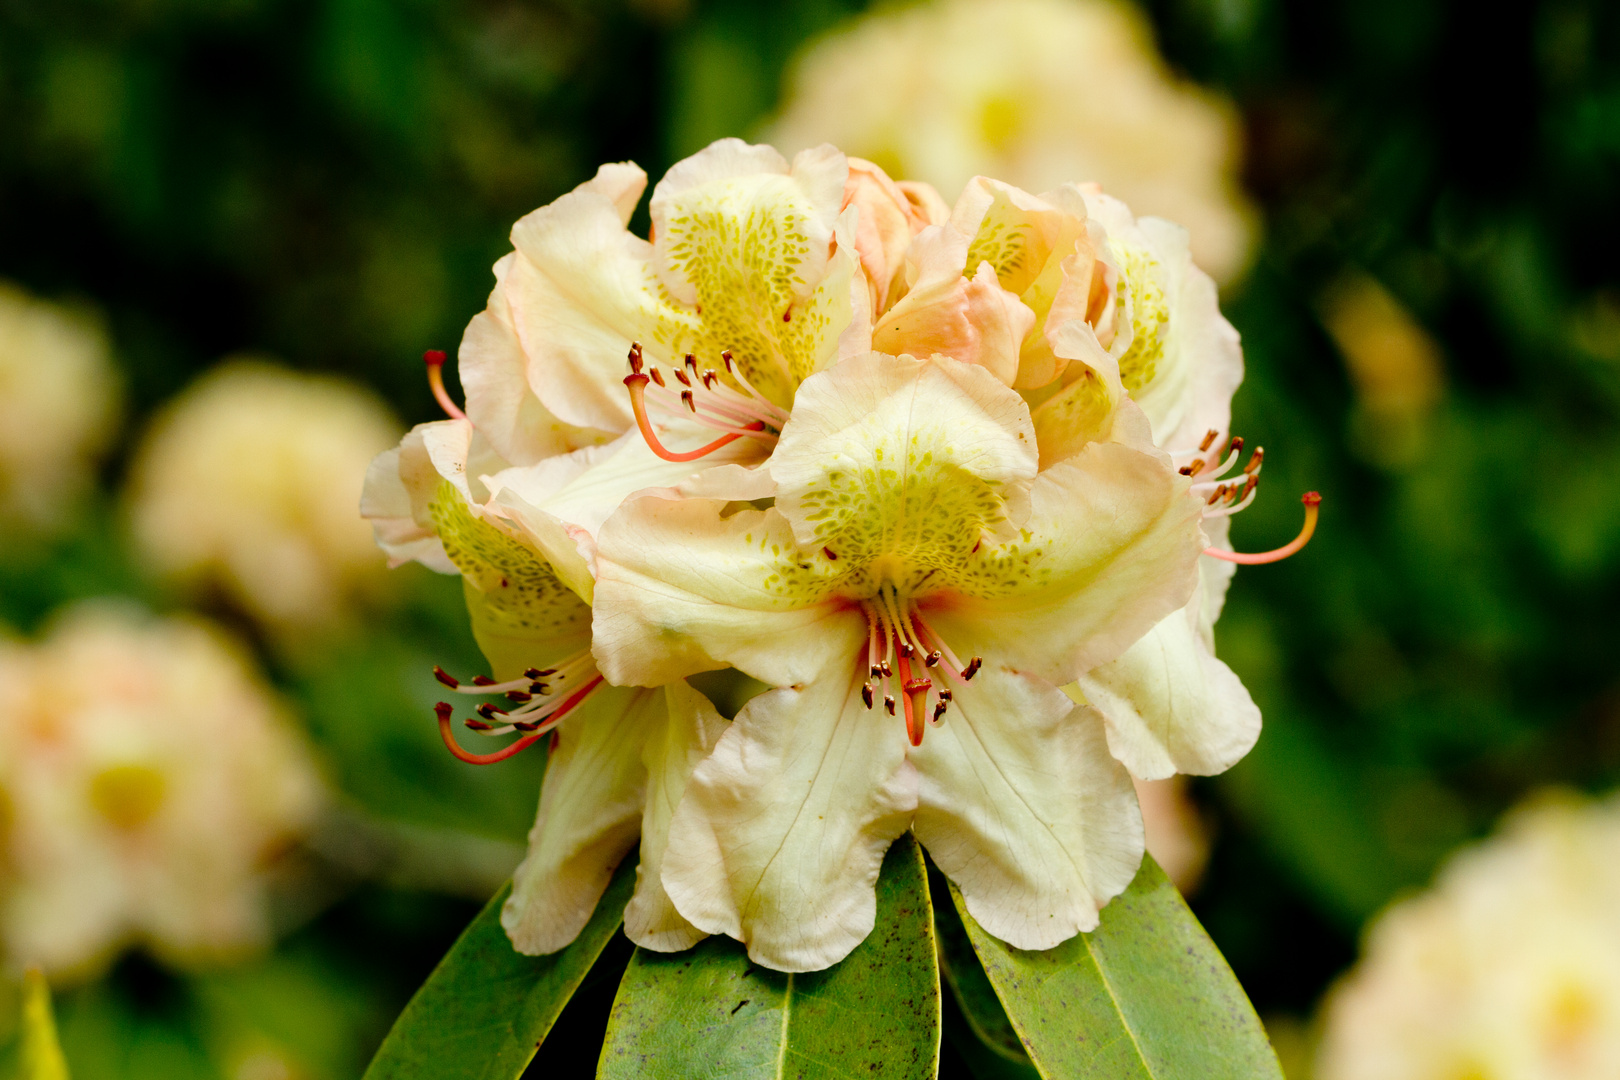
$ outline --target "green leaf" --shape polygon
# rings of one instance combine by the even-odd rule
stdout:
[[[21,1077],[25,1080],[69,1080],[69,1073],[57,1034],[48,985],[43,974],[38,969],[29,969],[24,976],[21,1034]]]
[[[500,911],[511,885],[504,886],[464,932],[402,1012],[365,1074],[365,1080],[507,1080],[519,1077],[551,1027],[621,923],[623,909],[634,888],[637,860],[631,855],[621,863],[588,924],[572,944],[557,953],[536,957],[516,953],[499,921]]]
[[[976,954],[948,893],[949,887],[942,873],[930,864],[929,881],[935,905],[935,922],[941,971],[947,991],[944,1014],[946,1037],[980,1080],[1039,1080],[1037,1073]]]
[[[1259,1020],[1230,969],[1167,877],[1146,855],[1131,888],[1104,908],[1099,928],[1041,953],[1016,949],[989,935],[967,912],[959,892],[952,886],[952,899],[992,985],[1039,1072],[1049,1078],[1094,1077],[1115,1080],[1255,1080],[1282,1080],[1282,1072]]]
[[[844,960],[826,971],[788,975],[752,965],[740,943],[714,936],[687,953],[665,954],[636,950],[613,1005],[598,1073],[600,1080],[650,1080],[695,1077],[867,1077],[932,1079],[939,1065],[940,999],[932,909],[919,845],[906,833],[888,851],[878,885],[875,931]]]

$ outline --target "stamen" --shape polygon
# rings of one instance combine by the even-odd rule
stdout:
[[[502,749],[489,754],[473,754],[464,750],[456,743],[451,728],[453,707],[444,702],[436,703],[435,710],[442,739],[449,750],[458,759],[471,764],[489,764],[501,761],[513,756],[547,734],[554,734],[557,724],[604,681],[601,674],[597,674],[565,700],[531,731]],[[512,727],[527,731],[528,724],[514,721]]]
[[[862,693],[862,697],[865,707],[869,710],[873,708],[875,697],[875,689],[872,683],[869,681],[863,684]]]
[[[639,342],[633,341],[631,344],[628,358],[631,369],[633,373],[641,373],[643,370],[643,358],[642,347]]]
[[[473,685],[481,687],[490,687],[495,685],[495,681],[492,677],[484,675],[476,675],[471,680]]]
[[[629,388],[633,410],[639,427],[648,446],[659,457],[672,462],[687,462],[701,459],[744,436],[741,432],[728,433],[710,443],[691,451],[673,452],[664,447],[654,430],[646,411],[645,392],[649,376],[639,373],[633,373],[624,379],[625,385]],[[763,424],[757,421],[748,426],[749,430],[763,430]],[[657,368],[651,370],[653,377],[657,379]],[[688,391],[683,393],[683,398],[691,395]]]
[[[1262,464],[1264,453],[1264,447],[1256,447],[1249,462],[1242,471],[1246,474],[1251,475],[1257,474]]]
[[[1213,547],[1206,548],[1204,554],[1230,562],[1246,565],[1257,565],[1279,561],[1294,554],[1304,547],[1313,535],[1317,523],[1321,498],[1318,492],[1308,492],[1301,498],[1305,509],[1305,520],[1300,532],[1293,541],[1279,548],[1267,552],[1247,554],[1228,551]]]
[[[980,669],[982,665],[982,658],[978,656],[973,656],[966,667],[962,671],[962,677],[964,681],[970,681]]]
[[[444,685],[453,690],[459,689],[459,682],[453,677],[448,674],[441,666],[435,665],[433,671],[435,678]]]
[[[894,697],[890,694],[884,694],[884,704],[887,711],[890,716],[895,715],[896,710]]]
[[[1218,429],[1209,429],[1200,444],[1199,449],[1200,453],[1207,452],[1218,436]]]

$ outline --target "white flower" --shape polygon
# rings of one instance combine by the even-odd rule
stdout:
[[[126,943],[137,940],[173,964],[219,961],[266,944],[265,864],[308,826],[321,798],[321,783],[282,708],[239,650],[218,631],[195,619],[155,619],[121,607],[89,606],[71,610],[39,644],[9,644],[0,651],[0,783],[8,810],[0,888],[0,929],[11,961],[41,964],[54,978],[90,975]]]
[[[976,174],[996,176],[1034,192],[1072,181],[1094,181],[1142,211],[1188,225],[1198,262],[1222,280],[1235,279],[1247,261],[1254,213],[1235,181],[1240,132],[1231,105],[1213,93],[1172,78],[1153,46],[1151,27],[1132,6],[1109,0],[940,0],[865,17],[815,43],[800,58],[768,141],[790,149],[828,141],[877,163],[894,176],[926,181],[953,197]]]
[[[274,627],[310,626],[340,616],[360,590],[375,585],[376,553],[365,525],[354,514],[368,462],[398,438],[399,425],[372,392],[334,377],[300,374],[262,362],[236,359],[209,372],[166,408],[143,439],[131,474],[128,497],[135,538],[142,554],[157,571],[196,585],[217,587],[247,612]]]
[[[1588,803],[1565,796],[1548,798],[1513,814],[1498,836],[1454,855],[1429,891],[1394,905],[1367,932],[1363,958],[1326,999],[1324,1031],[1314,1072],[1318,1080],[1605,1080],[1620,1075],[1620,798]]]
[[[105,333],[88,318],[35,298],[0,281],[0,530],[8,522],[44,526],[57,522],[90,482],[93,459],[116,431],[121,381],[111,362]]]

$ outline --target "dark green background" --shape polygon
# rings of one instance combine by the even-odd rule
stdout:
[[[1319,537],[1297,559],[1240,573],[1219,631],[1220,649],[1263,706],[1267,731],[1246,762],[1195,789],[1217,826],[1214,859],[1195,906],[1266,1017],[1306,1017],[1328,981],[1351,961],[1362,922],[1528,791],[1552,783],[1602,791],[1620,775],[1620,329],[1620,10],[1596,1],[1495,6],[1428,0],[1164,0],[1150,10],[1171,63],[1238,102],[1250,148],[1243,180],[1264,211],[1264,238],[1253,270],[1224,305],[1244,337],[1250,377],[1236,399],[1237,430],[1266,446],[1270,493],[1233,526],[1239,548],[1268,548],[1297,528],[1296,490],[1326,494]],[[59,602],[112,591],[174,604],[127,561],[112,500],[143,417],[224,353],[251,349],[368,381],[411,423],[433,416],[418,357],[425,347],[452,348],[486,294],[511,221],[588,176],[599,161],[633,158],[654,174],[716,136],[747,133],[774,106],[782,65],[801,41],[862,6],[834,1],[555,3],[351,0],[0,0],[0,274],[50,298],[89,301],[105,315],[127,380],[131,417],[98,501],[64,537],[7,541],[0,567],[0,620],[28,632]],[[219,1045],[245,1028],[286,1046],[316,1078],[355,1076],[397,1009],[477,906],[404,889],[341,881],[337,902],[260,964],[208,977],[177,979],[138,957],[59,1002],[65,1041],[78,1078],[216,1076]],[[470,671],[475,663],[454,583],[407,570],[401,597],[352,640],[298,661],[266,649],[266,663],[297,702],[343,790],[376,813],[520,840],[532,810],[537,761],[477,773],[441,755],[429,722],[432,662]],[[1447,388],[1423,452],[1397,469],[1357,456],[1350,380],[1317,315],[1324,288],[1350,270],[1376,276],[1442,344]],[[588,1067],[613,985],[610,974],[580,995],[540,1059]]]

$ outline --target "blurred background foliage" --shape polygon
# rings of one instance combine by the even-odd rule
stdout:
[[[1214,827],[1214,855],[1194,906],[1284,1042],[1353,955],[1362,923],[1527,791],[1553,782],[1598,791],[1620,780],[1620,275],[1620,9],[1592,0],[1513,4],[1490,12],[1452,0],[1153,0],[1147,9],[1171,65],[1236,101],[1247,142],[1243,179],[1265,222],[1251,270],[1224,298],[1249,362],[1234,429],[1266,447],[1270,493],[1233,525],[1238,548],[1269,548],[1297,529],[1297,490],[1326,495],[1318,538],[1297,559],[1239,574],[1219,630],[1219,648],[1262,705],[1267,729],[1248,760],[1194,789]],[[753,133],[776,105],[785,64],[803,42],[865,6],[852,0],[632,0],[0,0],[0,277],[101,314],[126,382],[127,425],[94,496],[63,531],[6,537],[0,550],[0,621],[28,634],[60,603],[114,592],[170,608],[181,599],[143,574],[128,553],[116,497],[132,442],[153,410],[224,354],[249,351],[368,382],[410,423],[434,415],[418,357],[424,348],[452,348],[485,296],[512,221],[589,176],[598,162],[633,158],[653,175],[717,136]],[[410,567],[350,628],[312,649],[278,646],[221,602],[213,612],[250,637],[303,716],[354,821],[313,844],[328,894],[285,915],[287,935],[273,953],[244,967],[180,978],[137,955],[57,1002],[63,1038],[77,1077],[354,1077],[404,1001],[476,908],[477,884],[517,848],[532,817],[538,760],[479,771],[444,756],[431,722],[432,666],[478,671],[456,583]],[[579,998],[557,1031],[588,1063],[612,981]],[[547,1076],[570,1055],[547,1044]]]

